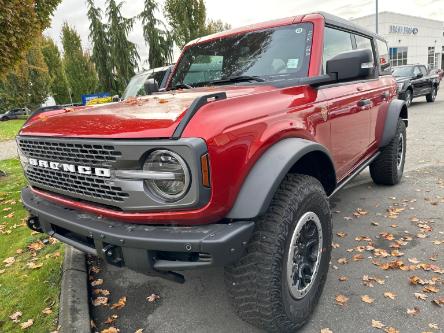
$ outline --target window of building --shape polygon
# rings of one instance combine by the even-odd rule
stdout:
[[[428,64],[429,68],[434,68],[435,66],[435,47],[428,47]]]
[[[392,66],[396,66],[407,65],[407,61],[408,49],[407,47],[397,47],[395,48],[390,48],[389,53],[390,51],[390,61]]]
[[[326,71],[326,62],[330,59],[342,52],[350,51],[353,49],[351,35],[350,33],[332,28],[326,27],[325,30],[324,40],[323,63],[323,68],[324,74]]]
[[[377,43],[379,58],[379,67],[380,65],[379,71],[381,75],[391,74],[391,65],[389,53],[389,50],[386,42],[382,41],[383,40],[376,39]]]

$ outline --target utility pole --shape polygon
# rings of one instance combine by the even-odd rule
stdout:
[[[379,19],[378,14],[379,16],[378,4],[378,0],[374,0],[376,1],[376,9],[375,18],[376,30],[375,28],[376,34],[378,34]]]

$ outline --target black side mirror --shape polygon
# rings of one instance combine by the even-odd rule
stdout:
[[[363,50],[354,50],[341,53],[327,61],[326,66],[326,71],[329,76],[336,79],[336,81],[345,81],[370,77],[374,73],[373,56],[371,51],[367,49]]]
[[[418,73],[415,77],[417,79],[419,79],[423,77],[423,74],[422,73]]]
[[[145,93],[148,95],[150,95],[154,93],[159,91],[159,87],[157,83],[154,79],[149,79],[145,81],[144,86]]]

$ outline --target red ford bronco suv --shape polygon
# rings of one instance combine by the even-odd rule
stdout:
[[[391,75],[387,46],[383,39],[344,20],[324,13],[314,13],[244,27],[197,39],[186,45],[170,77],[166,92],[88,109],[60,111],[51,115],[33,118],[23,127],[17,138],[20,156],[30,186],[22,191],[22,201],[30,213],[28,224],[31,229],[46,233],[85,252],[100,256],[108,263],[181,282],[185,279],[176,271],[225,265],[226,285],[237,313],[246,321],[270,331],[293,331],[305,323],[318,300],[325,283],[331,254],[332,228],[328,198],[367,166],[375,183],[389,185],[397,184],[402,177],[406,150],[407,107],[403,101],[396,99],[398,85]],[[150,92],[156,90],[156,83],[148,83]]]

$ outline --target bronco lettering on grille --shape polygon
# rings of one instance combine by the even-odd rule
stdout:
[[[43,160],[33,159],[35,158],[29,158],[29,164],[33,166],[47,168],[55,170],[61,170],[65,172],[69,172],[88,175],[93,175],[101,177],[110,177],[110,169],[104,168],[96,168],[85,166],[70,164],[56,162]]]

